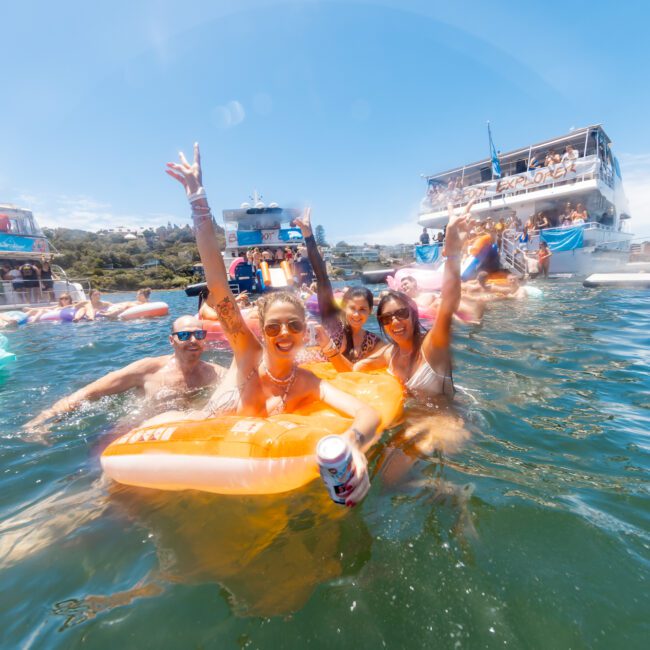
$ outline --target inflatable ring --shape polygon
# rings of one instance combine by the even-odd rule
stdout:
[[[69,307],[53,309],[46,312],[35,318],[31,317],[29,318],[29,322],[70,322],[73,320],[76,310],[74,306],[69,306]]]
[[[327,435],[344,433],[352,421],[319,401],[299,409],[296,413],[275,415],[267,418],[224,416],[207,420],[173,422],[137,428],[111,443],[101,455],[101,464],[106,475],[121,484],[165,490],[192,489],[221,494],[246,495],[275,494],[297,489],[319,476],[315,451],[318,440]],[[318,363],[305,366],[376,409],[382,419],[376,436],[401,416],[403,389],[396,379],[385,373],[336,373],[330,365]]]
[[[221,324],[218,320],[208,319],[203,319],[197,314],[197,318],[202,321],[202,328],[207,331],[206,341],[210,342],[227,343],[227,338],[223,332]],[[259,337],[261,336],[261,330],[259,324],[258,312],[257,307],[253,307],[241,309],[242,316],[244,320],[254,334]]]
[[[22,325],[28,322],[28,315],[24,312],[14,310],[16,311],[9,311],[3,312],[3,315],[8,318],[15,321],[17,325]]]
[[[142,318],[146,318],[164,316],[169,313],[169,308],[166,302],[149,302],[131,307],[121,313],[118,318],[121,320],[130,320]]]
[[[308,312],[313,315],[320,316],[320,309],[317,294],[311,294],[305,301],[305,307]],[[334,301],[338,308],[342,308],[343,298],[344,292],[336,291],[338,292],[334,292]]]

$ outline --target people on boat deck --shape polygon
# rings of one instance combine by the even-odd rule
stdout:
[[[364,327],[373,310],[374,300],[372,293],[366,287],[354,287],[347,289],[343,295],[341,308],[336,303],[331,283],[326,271],[326,267],[313,235],[311,225],[311,211],[308,207],[295,222],[300,229],[304,239],[308,257],[316,279],[316,289],[320,314],[323,327],[317,329],[317,341],[325,358],[329,360],[338,371],[351,370],[354,363],[372,354],[384,345],[379,337]]]
[[[561,162],[566,163],[571,163],[576,160],[579,156],[578,151],[569,143],[565,148],[565,153],[562,155]]]
[[[49,301],[54,301],[53,278],[50,262],[43,257],[41,260],[40,281],[41,287],[41,291],[47,295]]]
[[[210,209],[202,183],[199,146],[195,143],[193,164],[189,164],[184,155],[180,153],[180,163],[168,163],[166,172],[184,186],[191,207],[197,243],[209,290],[208,303],[216,310],[224,332],[234,353],[234,360],[225,378],[212,397],[207,408],[192,415],[197,418],[223,413],[234,413],[251,416],[263,416],[293,411],[302,406],[320,400],[353,418],[352,427],[343,434],[352,449],[354,472],[347,484],[346,505],[352,506],[359,502],[369,490],[367,463],[363,450],[373,443],[379,420],[377,413],[362,402],[316,377],[313,373],[297,366],[296,355],[303,345],[306,323],[304,304],[294,294],[283,292],[270,293],[259,305],[262,341],[257,339],[247,325],[231,292],[223,259],[218,246]],[[158,423],[177,417],[177,413],[168,413],[153,419]]]
[[[453,317],[460,304],[461,295],[460,258],[468,232],[468,219],[474,201],[470,201],[461,215],[454,214],[453,206],[449,205],[449,219],[443,253],[446,257],[440,302],[435,323],[429,332],[424,331],[419,321],[417,304],[402,292],[390,291],[381,298],[377,311],[377,318],[382,332],[392,343],[378,354],[356,363],[354,367],[359,370],[385,368],[403,383],[408,392],[417,397],[427,398],[439,395],[453,396],[454,390],[452,377],[451,336]]]
[[[205,333],[199,320],[191,316],[182,316],[173,321],[169,342],[173,349],[172,354],[141,359],[110,373],[67,396],[26,423],[24,429],[28,436],[35,438],[47,433],[47,422],[73,410],[86,401],[95,401],[105,396],[118,394],[134,389],[145,398],[164,403],[193,394],[198,390],[218,383],[225,373],[225,369],[217,364],[207,362],[200,360],[205,346]]]
[[[419,239],[421,245],[429,245],[430,243],[430,237],[428,233],[426,228],[423,228],[423,230],[421,234]]]
[[[588,220],[588,213],[586,209],[582,203],[578,203],[575,210],[571,214],[571,220],[574,225],[578,225],[586,223]]]
[[[550,264],[550,260],[552,253],[549,248],[546,242],[542,241],[539,245],[538,256],[539,271],[543,274],[544,277],[548,277]]]

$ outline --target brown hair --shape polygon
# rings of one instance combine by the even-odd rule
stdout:
[[[152,289],[147,287],[148,288],[142,288],[138,290],[136,295],[143,295],[148,299],[152,291]]]
[[[297,296],[292,293],[284,291],[280,291],[271,293],[257,302],[260,322],[264,326],[267,311],[272,304],[279,302],[286,302],[296,307],[300,314],[301,319],[305,321],[306,315],[305,308],[303,303]]]

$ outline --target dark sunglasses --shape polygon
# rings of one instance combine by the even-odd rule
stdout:
[[[400,321],[408,320],[410,317],[410,311],[408,307],[404,307],[391,312],[382,314],[377,317],[380,323],[385,326],[392,322],[393,318],[396,318]]]
[[[294,319],[283,323],[269,323],[264,326],[264,332],[267,336],[274,337],[279,335],[282,329],[283,325],[286,325],[289,332],[294,334],[298,334],[304,331],[305,327],[305,323],[300,320]]]
[[[173,332],[172,335],[177,337],[179,341],[185,342],[189,340],[193,336],[198,341],[205,339],[207,332],[204,330],[194,330],[192,331],[183,331]]]

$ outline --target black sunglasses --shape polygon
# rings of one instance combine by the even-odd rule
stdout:
[[[185,342],[189,340],[193,336],[198,341],[205,339],[207,332],[204,330],[194,330],[192,331],[181,331],[173,332],[172,335],[177,337],[179,341]]]
[[[408,307],[404,307],[391,312],[382,314],[377,317],[380,323],[385,326],[392,322],[393,318],[397,318],[400,322],[406,320],[410,318],[410,311]]]
[[[293,319],[282,323],[275,322],[266,324],[263,329],[266,335],[272,337],[278,336],[282,330],[282,326],[286,325],[289,332],[296,334],[303,332],[305,328],[305,323],[302,321],[297,319]]]

